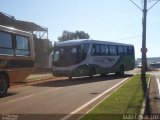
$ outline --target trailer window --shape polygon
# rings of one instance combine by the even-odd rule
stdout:
[[[3,32],[0,32],[0,54],[5,55],[13,55],[14,53],[12,45],[13,44],[12,41],[12,34]]]
[[[29,42],[28,37],[16,35],[16,51],[15,52],[18,57],[19,55],[22,56],[29,56]]]

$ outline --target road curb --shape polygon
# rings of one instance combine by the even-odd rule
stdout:
[[[118,87],[114,89],[110,94],[105,97],[100,101],[92,108],[88,111],[86,112],[88,113],[96,107],[101,103],[115,92],[127,82],[132,79],[135,75],[134,75],[130,78],[128,78],[123,82],[121,84],[117,86]]]
[[[147,103],[147,99],[149,95],[149,89],[151,81],[151,76],[150,74],[149,81],[147,87],[147,93],[144,99],[141,110],[140,115],[144,115],[146,110],[146,109],[147,105],[146,107]],[[142,118],[138,120],[143,120],[143,118]]]
[[[41,78],[37,78],[29,79],[28,82],[23,82],[15,83],[11,83],[10,88],[23,86],[28,85],[30,85],[38,83],[47,81],[52,80],[56,79],[54,78],[56,77],[43,77]]]
[[[74,114],[76,114],[84,109],[89,106],[91,107],[89,109],[84,112],[86,113],[82,115],[75,119],[79,120],[86,114],[92,110],[97,106],[104,100],[110,96],[113,92],[115,92],[121,87],[128,81],[133,77],[135,76],[133,76],[130,78],[126,78],[111,88],[107,90],[103,93],[96,97],[90,101],[83,105],[79,108],[73,111],[68,115],[67,115],[60,119],[61,120],[66,120],[70,119],[73,120],[71,119],[75,120],[72,118],[74,118]],[[97,99],[98,101],[94,106],[90,105],[95,102]],[[106,96],[106,95],[108,92],[109,94]],[[99,99],[101,100],[98,100]]]

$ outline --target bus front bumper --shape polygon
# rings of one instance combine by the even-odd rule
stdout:
[[[83,66],[81,66],[74,68],[75,69],[69,68],[64,70],[56,69],[58,68],[53,68],[53,73],[52,71],[53,76],[62,77],[75,77],[84,76],[88,76],[89,72],[89,68],[87,65],[87,68],[84,64]]]

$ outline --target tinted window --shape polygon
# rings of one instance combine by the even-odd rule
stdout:
[[[105,54],[108,55],[109,54],[109,50],[108,45],[105,45]]]
[[[100,46],[101,45],[96,45],[96,55],[101,55]]]
[[[121,55],[123,54],[123,47],[122,46],[118,46],[118,54]]]
[[[55,47],[53,55],[53,65],[58,66],[67,66],[74,65],[79,63],[85,59],[87,55],[89,44],[83,44],[81,45],[70,46],[62,47]]]
[[[8,33],[6,33],[0,32],[0,47],[11,48],[12,48],[12,35]]]
[[[59,60],[60,52],[59,51],[55,51],[53,58],[53,61],[56,62]]]
[[[116,55],[117,54],[116,50],[116,46],[109,45],[109,54],[112,55]]]
[[[96,49],[94,44],[93,43],[91,51],[91,55],[95,55],[95,53]]]
[[[12,48],[12,34],[8,33],[0,32],[0,54],[11,55],[15,54],[14,53],[13,49]]]
[[[127,54],[134,54],[134,47],[132,46],[124,46],[124,53]]]
[[[15,50],[16,55],[29,56],[29,44],[28,37],[16,35],[16,52]]]
[[[105,45],[100,45],[101,51],[101,55],[106,55],[105,49]]]
[[[101,55],[101,48],[99,44],[93,44],[92,47],[92,53],[90,54],[95,55]]]
[[[28,44],[29,46],[28,39],[28,38],[24,36],[18,36],[17,34],[16,39],[16,48],[19,49],[28,50],[29,48],[29,47]]]
[[[14,55],[14,50],[12,49],[0,48],[0,54],[3,55]]]
[[[125,45],[124,50],[124,54],[127,54],[127,47]]]
[[[133,46],[129,46],[128,49],[128,54],[133,54],[134,52],[134,47]]]
[[[82,45],[81,49],[82,47],[83,56],[86,57],[88,52],[89,46],[89,44],[87,43],[82,44]]]
[[[109,54],[109,50],[108,45],[100,44],[93,44],[92,49],[91,55],[92,53],[92,55],[96,55],[101,56],[99,55],[104,56]]]

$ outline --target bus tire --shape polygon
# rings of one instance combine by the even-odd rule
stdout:
[[[72,76],[69,76],[68,79],[71,80],[72,80]]]
[[[118,76],[121,74],[119,72],[115,72],[115,75]]]
[[[9,84],[7,76],[0,74],[0,97],[1,97],[5,96],[8,90]]]
[[[92,78],[94,77],[92,76],[96,74],[96,71],[94,67],[91,67],[89,71],[89,77]]]
[[[119,70],[119,75],[122,76],[124,75],[124,66],[122,65]]]
[[[104,73],[99,75],[103,76],[101,77],[104,77],[108,75]]]

